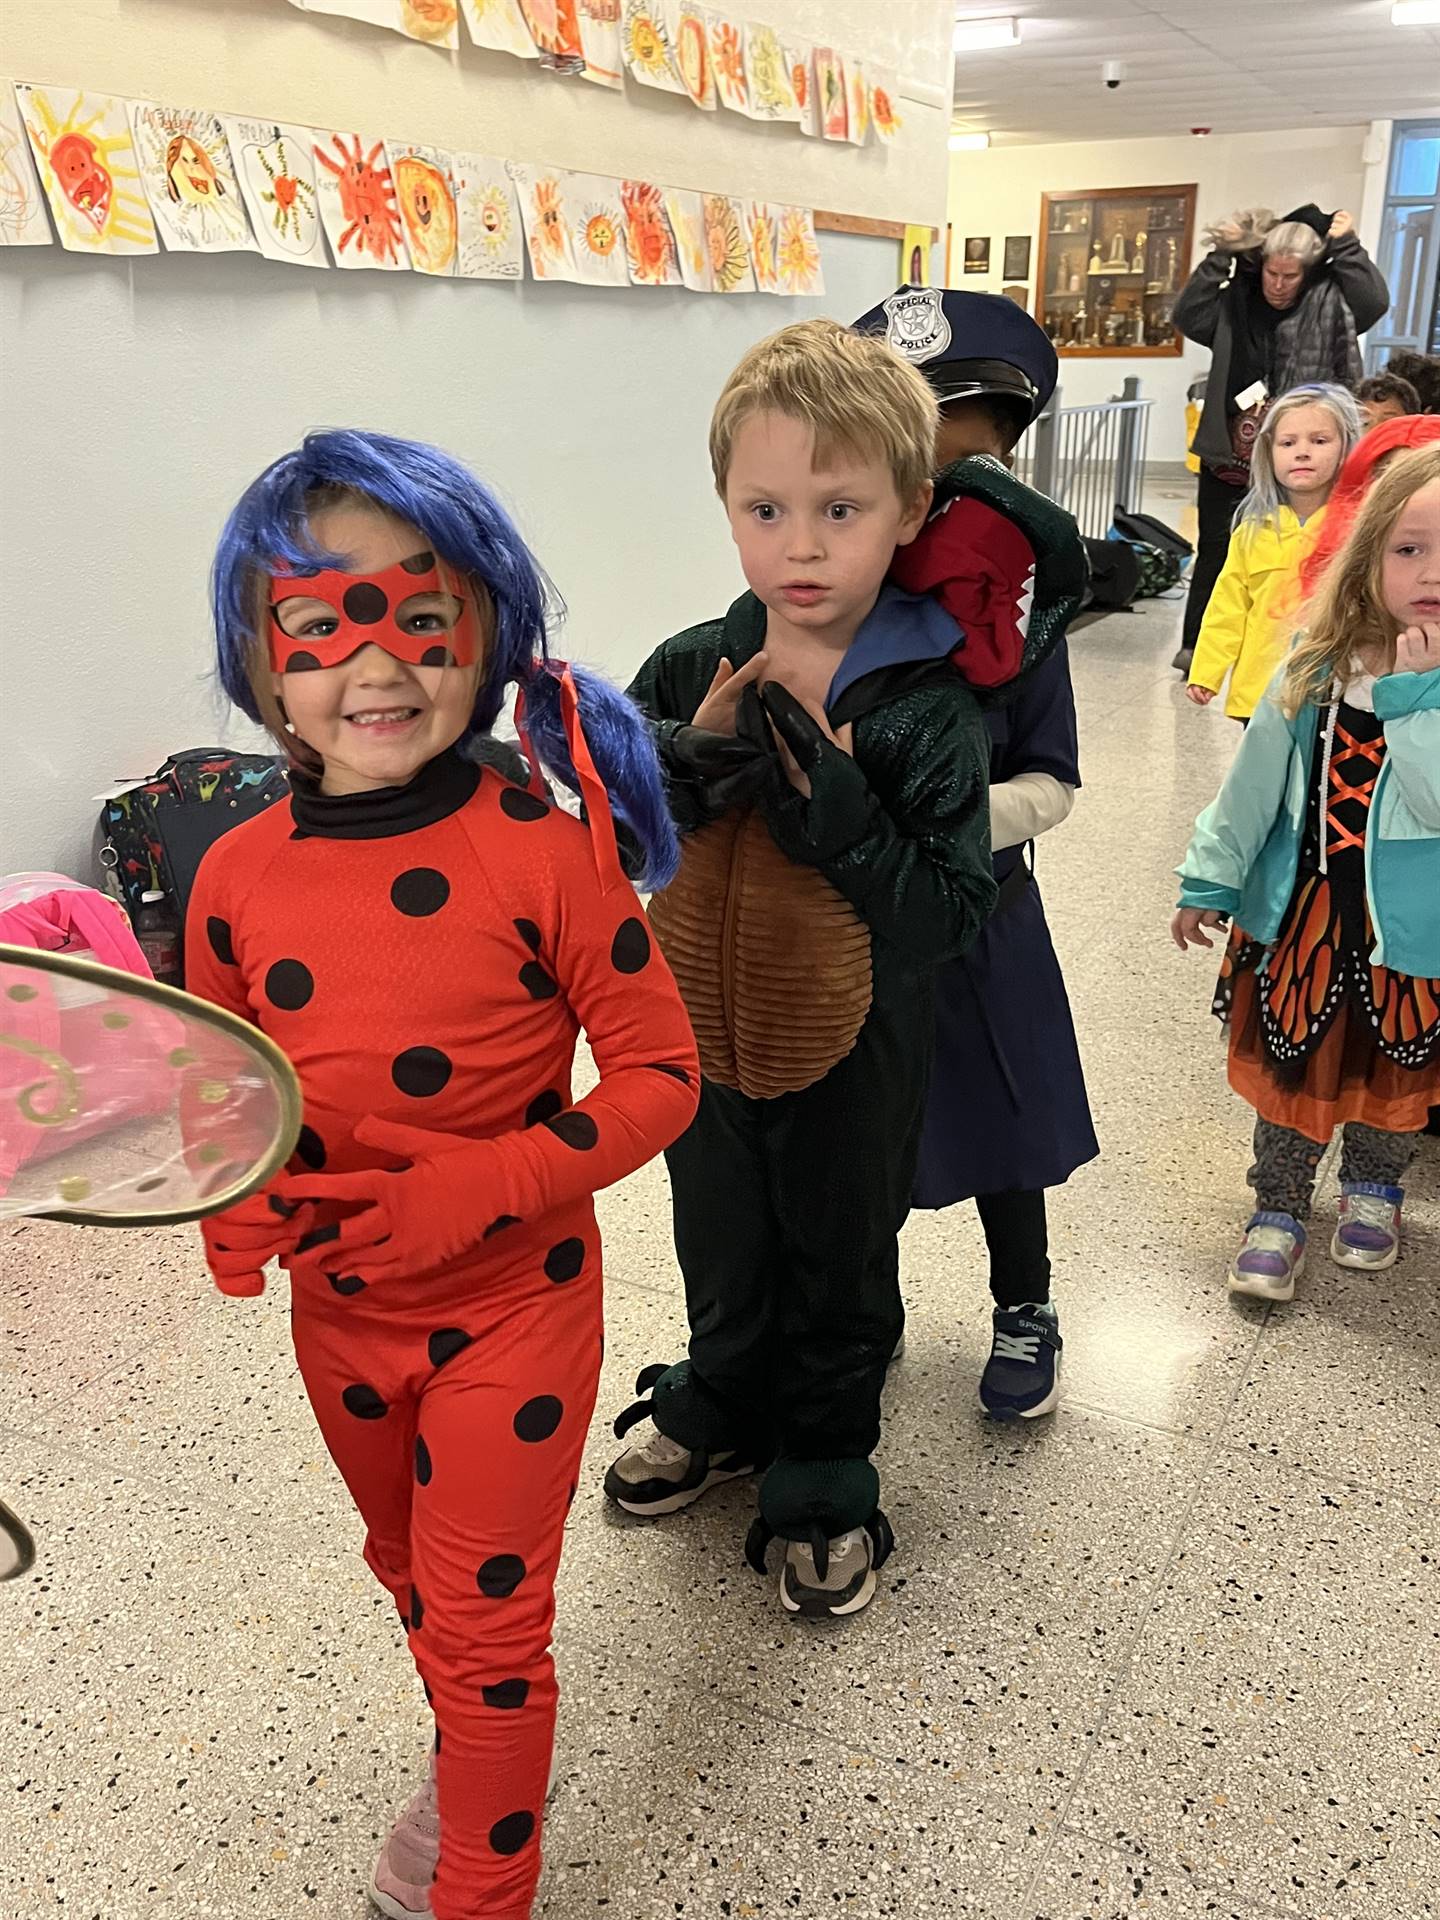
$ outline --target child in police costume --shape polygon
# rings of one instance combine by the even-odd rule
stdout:
[[[1036,1418],[1057,1405],[1062,1339],[1051,1288],[1045,1192],[1098,1154],[1068,999],[1033,871],[1033,842],[1067,818],[1080,784],[1075,703],[1063,637],[1033,671],[984,704],[990,739],[990,816],[997,906],[969,951],[942,964],[936,986],[936,1045],[913,1197],[915,1207],[938,1210],[973,1197],[987,1240],[993,1301],[993,1345],[978,1388],[983,1408],[997,1418]],[[1004,296],[904,287],[856,323],[862,331],[879,332],[924,375],[941,406],[937,461],[942,471],[971,479],[1009,463],[1014,446],[1055,392],[1057,354],[1037,322]],[[1016,626],[1051,628],[1075,611],[1068,587],[1083,564],[1073,520],[1005,472],[1004,483],[1035,501],[1030,537],[1054,544],[1045,588],[1030,586],[1014,518],[998,529],[986,525],[967,500],[937,514],[914,544],[896,554],[891,577],[912,590],[934,592],[968,629],[989,606],[1018,608]],[[992,636],[997,674],[1018,663],[1017,635],[993,617],[979,627]]]

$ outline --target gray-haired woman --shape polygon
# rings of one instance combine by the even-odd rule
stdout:
[[[1278,221],[1266,208],[1240,213],[1206,231],[1211,249],[1182,290],[1174,310],[1174,322],[1189,339],[1213,349],[1203,416],[1191,450],[1202,460],[1198,491],[1198,539],[1176,668],[1188,672],[1204,612],[1225,559],[1233,515],[1249,482],[1249,456],[1267,401],[1302,383],[1322,382],[1353,386],[1363,375],[1357,336],[1381,318],[1389,306],[1389,288],[1359,242],[1347,211],[1328,215],[1308,203]]]

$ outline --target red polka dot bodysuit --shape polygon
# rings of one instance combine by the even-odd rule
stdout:
[[[472,1183],[473,1236],[464,1255],[396,1281],[362,1279],[326,1261],[326,1234],[341,1210],[321,1211],[309,1252],[289,1259],[295,1350],[322,1433],[367,1525],[366,1560],[395,1598],[435,1714],[442,1846],[430,1903],[437,1920],[527,1920],[539,1869],[539,1832],[554,1728],[553,1584],[598,1377],[602,1340],[601,1259],[591,1194],[645,1163],[684,1130],[695,1108],[699,1073],[686,1014],[630,886],[605,879],[588,829],[534,795],[449,753],[400,791],[330,799],[299,778],[292,799],[223,838],[204,861],[189,908],[187,968],[190,989],[253,1020],[286,1050],[302,1079],[306,1116],[295,1165],[339,1174],[391,1164],[354,1136],[369,1118],[485,1143]],[[579,1029],[585,1029],[601,1078],[592,1094],[571,1106],[571,1067]]]

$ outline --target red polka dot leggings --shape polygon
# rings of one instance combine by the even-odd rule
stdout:
[[[528,1920],[540,1866],[540,1833],[554,1732],[556,1683],[549,1649],[562,1536],[596,1392],[602,1347],[602,1295],[598,1233],[587,1202],[546,1217],[542,1238],[517,1224],[496,1241],[496,1256],[463,1280],[366,1289],[346,1279],[294,1282],[293,1331],[298,1361],[320,1428],[368,1529],[365,1557],[407,1621],[410,1647],[436,1717],[441,1854],[430,1903],[437,1920]],[[575,1251],[565,1264],[545,1260],[559,1242]]]

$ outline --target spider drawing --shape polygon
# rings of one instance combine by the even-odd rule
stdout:
[[[316,147],[316,160],[335,178],[344,225],[336,249],[342,256],[354,241],[357,254],[371,256],[378,264],[401,265],[402,229],[389,165],[375,164],[384,151],[383,141],[376,141],[366,153],[359,135],[352,135],[353,151],[346,145],[345,137],[338,133],[331,134],[335,157]]]

